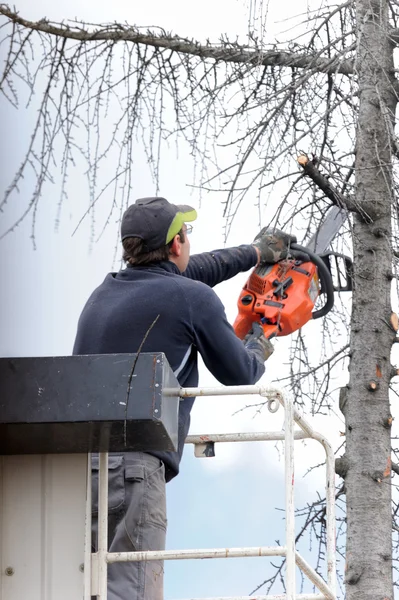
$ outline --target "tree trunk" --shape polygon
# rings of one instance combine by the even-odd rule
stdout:
[[[356,202],[359,210],[355,216],[353,229],[354,277],[353,310],[351,324],[351,347],[350,380],[343,407],[346,423],[346,454],[348,470],[345,478],[347,509],[346,600],[389,600],[393,598],[392,570],[391,470],[390,417],[389,401],[390,355],[394,332],[390,324],[391,310],[390,294],[392,265],[391,234],[391,208],[393,199],[392,178],[392,137],[396,100],[393,84],[393,49],[388,39],[388,3],[384,0],[357,0],[357,29],[358,35],[356,65],[359,88],[359,109],[356,154]]]

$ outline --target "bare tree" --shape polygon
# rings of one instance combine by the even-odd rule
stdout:
[[[20,216],[3,235],[31,213],[34,237],[35,213],[44,185],[58,169],[62,178],[60,208],[67,197],[68,170],[78,154],[87,162],[90,197],[88,214],[93,215],[98,197],[109,196],[111,214],[120,214],[130,199],[133,139],[141,138],[157,181],[163,140],[181,137],[189,143],[199,165],[198,186],[219,191],[225,207],[226,233],[249,191],[262,203],[273,185],[285,185],[286,193],[272,221],[282,226],[306,222],[305,241],[331,204],[341,205],[348,213],[348,225],[335,246],[354,249],[353,300],[348,348],[338,322],[350,319],[342,306],[325,327],[321,365],[311,363],[302,333],[295,338],[292,353],[291,380],[298,402],[311,401],[314,410],[326,410],[332,403],[330,380],[339,360],[349,361],[350,376],[348,385],[340,391],[340,406],[345,418],[345,453],[336,464],[344,483],[337,496],[346,495],[346,557],[345,582],[347,600],[393,599],[392,556],[392,522],[396,531],[397,506],[392,519],[392,489],[390,387],[398,371],[391,366],[390,354],[399,325],[391,307],[391,290],[395,269],[398,212],[393,164],[398,152],[395,130],[395,115],[398,93],[393,58],[399,35],[397,27],[398,9],[395,0],[349,0],[341,4],[324,6],[299,23],[296,39],[269,46],[263,42],[262,32],[252,32],[245,44],[222,37],[218,44],[201,43],[154,28],[146,31],[126,24],[87,25],[77,22],[28,21],[5,5],[1,5],[3,41],[8,50],[1,82],[1,93],[17,107],[23,82],[34,104],[40,89],[37,119],[27,151],[1,202],[2,211],[29,170],[35,175],[35,185]],[[292,158],[303,148],[317,157],[316,171],[324,173],[325,188],[316,187]],[[322,510],[317,502],[306,513],[309,524],[323,544]],[[114,165],[111,179],[101,180],[100,169],[106,160]],[[112,110],[112,127],[108,137],[98,133]],[[269,589],[276,579],[264,583]]]

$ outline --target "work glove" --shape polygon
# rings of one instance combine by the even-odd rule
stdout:
[[[296,243],[297,241],[296,237],[285,233],[277,229],[273,229],[263,228],[255,238],[252,244],[259,250],[260,256],[260,263],[276,263],[283,259],[287,258],[291,244]]]
[[[262,354],[264,363],[271,355],[274,351],[274,348],[270,340],[265,337],[264,332],[262,326],[257,322],[253,322],[251,330],[244,339],[244,344],[246,348],[260,351]]]

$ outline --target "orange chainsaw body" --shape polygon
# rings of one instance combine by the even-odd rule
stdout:
[[[316,265],[311,262],[302,263],[290,259],[271,265],[260,265],[254,269],[240,294],[238,301],[238,314],[233,326],[237,336],[242,339],[250,332],[253,322],[259,322],[262,326],[266,337],[283,336],[290,334],[305,325],[312,317],[312,313],[316,300],[320,293],[320,284]]]

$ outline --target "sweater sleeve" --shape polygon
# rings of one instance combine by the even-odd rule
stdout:
[[[216,250],[191,256],[186,270],[182,275],[191,279],[202,282],[211,287],[213,287],[223,281],[230,279],[240,272],[246,271],[257,264],[258,256],[255,248],[251,245],[242,245],[242,246],[225,249]]]
[[[208,369],[222,385],[251,385],[260,379],[265,370],[262,354],[257,347],[251,348],[246,348],[241,340],[236,336],[232,327],[227,320],[223,305],[217,295],[211,290],[201,285],[190,304],[191,316],[194,334],[194,342]]]

